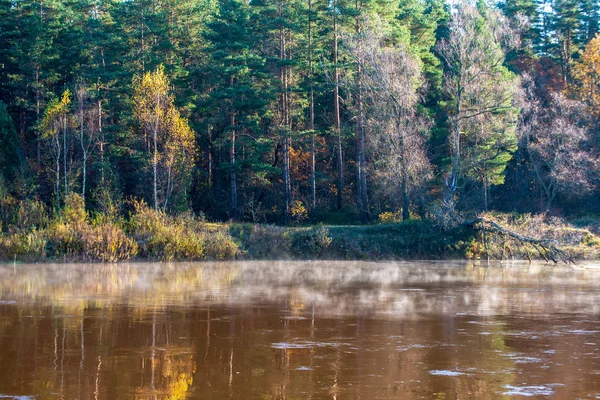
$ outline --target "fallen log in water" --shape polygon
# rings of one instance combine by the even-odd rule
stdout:
[[[532,245],[542,258],[547,261],[551,260],[555,263],[563,262],[567,264],[571,263],[575,263],[572,256],[560,248],[558,244],[555,240],[545,239],[538,239],[523,235],[501,225],[493,220],[481,217],[478,217],[472,220],[462,222],[466,225],[477,231],[482,231],[483,233],[502,234],[522,243],[526,243]]]

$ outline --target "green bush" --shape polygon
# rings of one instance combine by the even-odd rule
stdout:
[[[297,231],[292,235],[292,248],[294,255],[302,257],[311,256],[316,257],[324,255],[329,248],[332,242],[332,239],[327,228],[321,226]]]
[[[250,234],[245,243],[245,250],[250,257],[256,259],[267,259],[288,258],[291,254],[291,248],[290,229],[271,225],[254,225]]]

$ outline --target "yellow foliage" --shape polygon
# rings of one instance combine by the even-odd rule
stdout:
[[[40,123],[40,131],[43,138],[49,138],[53,137],[57,134],[61,121],[66,115],[71,103],[71,93],[67,88],[63,93],[60,101],[56,99],[50,101],[45,111],[42,119]]]
[[[134,114],[141,127],[151,138],[153,156],[148,158],[149,162],[154,166],[155,177],[163,195],[162,201],[165,208],[172,193],[177,193],[183,191],[181,187],[189,183],[189,177],[194,164],[195,152],[195,136],[189,125],[187,119],[183,118],[175,106],[173,98],[169,91],[170,83],[162,65],[153,72],[146,72],[142,78],[134,78]]]
[[[143,124],[145,128],[152,131],[155,130],[159,131],[164,127],[165,117],[167,112],[172,106],[173,101],[169,93],[169,81],[165,74],[163,65],[160,65],[155,72],[146,72],[141,79],[134,80],[135,91],[134,94],[134,102],[135,106],[134,111],[135,117]]]
[[[597,117],[600,117],[600,34],[597,34],[587,45],[584,51],[581,52],[581,57],[578,63],[573,67],[573,76],[576,83],[570,89],[577,98],[587,103],[590,107],[590,112]]]
[[[302,222],[308,219],[308,212],[306,208],[302,202],[298,200],[296,200],[292,203],[291,212],[292,218],[297,221]]]
[[[379,221],[382,223],[390,223],[401,222],[402,220],[402,209],[400,209],[395,212],[384,212],[380,214],[379,215]]]

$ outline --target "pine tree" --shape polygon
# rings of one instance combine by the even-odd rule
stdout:
[[[230,210],[229,217],[233,220],[238,219],[238,174],[241,170],[237,150],[240,145],[252,147],[259,144],[259,127],[260,117],[265,114],[270,97],[269,90],[263,84],[267,76],[265,70],[265,59],[254,51],[254,31],[251,24],[252,9],[244,0],[222,0],[219,11],[208,25],[204,36],[208,43],[207,52],[211,57],[207,67],[206,76],[211,85],[208,89],[208,94],[201,102],[201,107],[207,111],[207,117],[215,130],[220,143],[224,144],[228,142],[229,154],[229,161],[221,166],[229,172],[230,198]]]

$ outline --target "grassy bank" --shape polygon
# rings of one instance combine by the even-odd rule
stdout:
[[[60,215],[50,219],[39,204],[20,205],[14,210],[15,220],[0,237],[0,260],[28,262],[58,261],[115,262],[133,259],[171,261],[194,260],[267,259],[354,259],[362,260],[490,258],[495,259],[510,258],[523,259],[540,257],[535,248],[500,235],[485,235],[465,226],[443,231],[430,221],[417,220],[400,223],[387,223],[359,226],[325,225],[294,227],[282,227],[273,225],[208,223],[188,214],[175,217],[155,211],[142,202],[135,202],[127,219],[105,215],[87,215],[80,197],[74,195],[69,197],[66,205]],[[567,223],[560,220],[528,215],[489,214],[485,215],[521,234],[533,237],[555,240],[577,259],[600,259],[600,223],[592,219]]]

